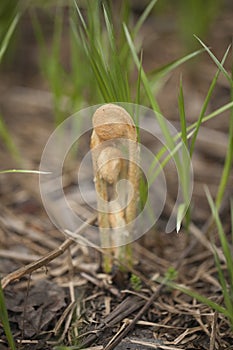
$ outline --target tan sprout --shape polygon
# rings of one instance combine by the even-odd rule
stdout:
[[[132,119],[125,109],[119,106],[112,104],[107,104],[97,109],[93,116],[93,127],[96,133],[101,140],[110,140],[118,138],[127,138],[136,141],[137,137],[135,127]]]
[[[110,238],[103,229],[110,228],[115,229],[120,227],[122,232],[123,238],[119,237],[116,241],[124,244],[124,236],[129,236],[130,232],[126,232],[130,228],[129,224],[135,219],[137,206],[139,179],[139,170],[138,165],[139,151],[137,143],[137,135],[135,126],[131,117],[125,109],[119,106],[112,104],[106,104],[97,109],[93,116],[93,132],[91,138],[91,145],[95,183],[96,193],[97,191],[98,220],[102,243],[106,246],[110,246],[119,245],[114,242],[110,242]],[[127,179],[133,187],[133,196],[128,204],[125,208],[121,209],[120,204],[116,202],[116,184],[121,179]],[[127,145],[128,151],[128,161],[123,159],[122,152],[116,139],[126,139],[123,146]],[[118,251],[112,249],[114,256],[122,256],[122,252],[129,251],[123,247],[119,247]],[[111,262],[107,257],[104,263],[104,268],[106,272],[110,272],[111,268]]]
[[[97,160],[97,164],[98,170],[97,170],[99,173],[101,178],[110,184],[116,183],[122,166],[122,159],[121,161],[122,153],[117,148],[111,147],[106,147],[101,151]]]

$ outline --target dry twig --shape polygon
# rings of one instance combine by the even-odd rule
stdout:
[[[46,265],[53,260],[64,253],[74,242],[74,240],[70,239],[66,239],[59,247],[44,256],[36,261],[24,266],[21,268],[9,274],[2,279],[2,287],[3,289],[10,283],[15,280],[19,279],[24,276],[24,275],[29,274],[38,269]],[[84,222],[79,228],[78,228],[76,233],[80,234],[85,231],[89,224],[93,223],[96,219],[96,214]]]

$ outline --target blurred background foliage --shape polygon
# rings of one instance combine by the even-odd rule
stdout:
[[[216,19],[221,13],[225,7],[232,6],[231,0],[179,0],[175,1],[169,0],[159,0],[156,4],[150,18],[151,21],[158,22],[160,17],[164,15],[169,14],[172,20],[172,24],[165,21],[163,25],[177,32],[177,35],[185,53],[195,49],[198,45],[197,41],[193,39],[193,33],[204,40],[214,24]],[[0,39],[2,39],[4,34],[9,26],[16,12],[20,10],[24,12],[23,19],[19,25],[12,42],[8,50],[8,54],[4,60],[6,65],[15,63],[12,57],[13,53],[19,58],[18,52],[30,35],[33,37],[33,33],[28,22],[28,15],[33,8],[38,13],[46,35],[51,35],[53,26],[52,24],[56,17],[54,14],[58,12],[54,9],[58,7],[64,8],[60,12],[66,13],[68,8],[73,6],[73,1],[35,0],[4,0],[0,2]],[[128,0],[124,1],[114,2],[113,3],[117,10],[124,7],[125,12],[124,16],[124,20],[128,21],[131,13],[136,17],[141,14],[150,1],[148,0]],[[80,8],[86,8],[86,1],[81,0],[77,1]],[[109,4],[113,2],[107,0],[99,0],[95,3],[102,3]],[[118,11],[119,16],[115,16],[116,20],[122,17]],[[14,69],[18,68],[14,65]]]
[[[5,73],[17,80],[20,85],[24,86],[38,84],[38,78],[40,85],[52,92],[55,118],[57,124],[64,119],[64,114],[69,113],[83,107],[85,103],[102,103],[89,63],[85,58],[85,50],[82,40],[77,40],[71,26],[70,17],[74,22],[78,20],[74,10],[74,1],[34,0],[2,0],[0,4],[0,41],[4,37],[16,13],[21,13],[21,17],[6,53],[0,69],[0,73]],[[159,0],[155,5],[148,19],[150,27],[154,26],[154,35],[161,35],[156,33],[156,28],[161,27],[163,32],[170,31],[175,32],[180,51],[180,55],[189,53],[201,47],[193,35],[193,33],[205,41],[214,25],[217,17],[221,16],[222,11],[228,6],[232,6],[232,2],[228,0],[179,0],[175,1],[169,0]],[[123,20],[132,31],[137,20],[150,2],[145,0],[130,0],[115,2],[108,0],[93,1],[93,11],[98,11],[98,6],[104,4],[106,9],[112,7],[114,26],[119,52],[123,52],[122,62],[126,65],[130,64],[126,51],[123,47],[125,39],[122,24]],[[99,32],[94,32],[98,26],[93,23],[93,33],[95,39],[106,43],[106,48],[103,48],[103,54],[108,55],[107,39],[105,42],[103,26],[99,25]],[[77,0],[77,4],[84,12],[88,5],[89,1]],[[147,39],[145,33],[144,37],[138,38],[139,50]],[[98,15],[94,13],[93,19],[98,20]],[[164,46],[169,45],[164,38]],[[152,48],[156,52],[156,47]]]
[[[185,52],[195,49],[198,45],[196,40],[193,39],[193,34],[205,39],[215,22],[216,17],[220,16],[224,8],[232,5],[231,0],[179,0],[175,1],[169,0],[159,0],[156,4],[149,20],[158,21],[160,16],[168,14],[171,15],[174,25],[172,30],[176,31]],[[4,0],[0,2],[0,39],[2,39],[17,11],[24,11],[23,19],[19,25],[14,37],[15,38],[9,48],[10,53],[5,59],[5,65],[9,60],[9,55],[15,47],[15,55],[18,56],[17,52],[17,48],[24,44],[25,40],[29,34],[33,35],[32,31],[26,32],[29,30],[28,15],[33,8],[41,17],[41,21],[47,35],[51,35],[52,31],[51,29],[53,21],[56,19],[56,12],[55,8],[59,7],[63,8],[60,12],[61,17],[66,13],[68,8],[73,8],[73,0],[68,1],[60,0],[61,1],[49,0]],[[150,1],[148,0],[130,0],[115,2],[107,0],[99,0],[95,3],[103,3],[107,5],[113,4],[116,9],[125,8],[124,20],[128,21],[131,13],[136,17],[141,14]],[[78,7],[85,8],[87,2],[82,0],[77,0]],[[115,16],[116,20],[122,17],[119,11],[119,16]],[[164,25],[170,26],[171,24],[165,22]],[[25,39],[25,32],[28,34]]]

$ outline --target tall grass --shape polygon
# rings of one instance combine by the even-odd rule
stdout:
[[[1,284],[1,278],[0,280],[0,320],[3,326],[7,339],[9,345],[11,350],[15,350],[16,348],[14,340],[12,334],[9,322],[8,315],[6,307],[5,300]]]
[[[3,117],[1,113],[0,114],[0,137],[3,141],[6,147],[10,153],[16,160],[18,162],[20,161],[20,157],[19,152],[14,142],[6,125]],[[20,13],[17,13],[10,24],[5,34],[1,40],[0,47],[0,65],[9,45],[11,39],[13,35],[20,18]]]
[[[55,4],[53,3],[44,8],[31,7],[30,12],[32,25],[39,50],[39,64],[42,75],[48,83],[48,85],[53,97],[54,117],[55,125],[59,125],[66,117],[89,104],[96,103],[96,89],[84,56],[84,49],[80,40],[77,41],[73,31],[71,25],[67,25],[63,7],[65,3],[60,1]],[[48,42],[47,34],[44,29],[43,22],[40,18],[40,14],[46,14],[52,17],[51,23],[53,27],[51,40],[51,44],[49,47]],[[68,51],[68,58],[66,66],[62,60],[62,53],[64,45],[64,34],[68,40],[66,44]],[[69,6],[69,18],[71,19],[74,15],[73,6]],[[52,15],[55,10],[55,16]]]
[[[212,242],[214,249],[214,256],[218,274],[218,279],[222,289],[224,304],[223,306],[218,304],[212,300],[182,285],[177,284],[172,281],[165,282],[172,287],[207,305],[214,310],[226,316],[233,331],[233,258],[232,253],[233,235],[231,243],[226,235],[219,215],[219,211],[223,198],[226,193],[226,189],[228,183],[233,160],[233,118],[232,83],[232,77],[229,75],[224,67],[224,63],[229,53],[229,46],[221,62],[218,61],[216,57],[202,41],[198,39],[201,44],[209,54],[212,59],[216,64],[218,69],[211,83],[202,107],[200,114],[196,123],[188,127],[185,126],[184,115],[184,102],[183,98],[182,85],[180,90],[179,103],[181,119],[181,127],[184,141],[188,138],[192,137],[190,147],[190,156],[192,157],[195,148],[195,144],[198,134],[201,125],[212,118],[220,115],[226,108],[230,110],[229,123],[229,140],[223,169],[221,178],[216,196],[215,202],[214,202],[207,187],[206,190],[206,195],[211,209],[211,213],[217,230],[221,246],[221,251],[224,257],[226,266],[226,273],[223,273],[222,262],[215,245],[215,242]],[[209,115],[205,116],[205,112],[210,101],[220,73],[224,75],[229,82],[231,94],[229,103]],[[231,201],[231,228],[233,233],[233,213],[232,198]],[[188,134],[186,133],[193,128],[193,132]]]
[[[221,265],[223,264],[222,259],[218,254],[218,250],[216,248],[215,242],[212,242],[214,250],[214,254],[215,262],[217,268],[218,274],[218,279],[220,284],[222,288],[223,302],[224,305],[221,305],[212,300],[211,297],[207,297],[199,293],[173,281],[166,281],[167,285],[184,293],[188,295],[202,303],[205,304],[214,310],[223,315],[228,319],[231,328],[233,331],[233,258],[232,254],[233,236],[231,243],[230,243],[228,238],[224,231],[223,225],[219,216],[218,208],[211,196],[207,186],[206,189],[206,194],[211,210],[212,215],[218,232],[218,236],[220,241],[221,247],[221,251],[224,257],[224,262],[225,268]],[[231,229],[233,232],[233,210],[232,199],[231,202]]]

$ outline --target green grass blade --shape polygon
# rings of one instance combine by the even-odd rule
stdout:
[[[185,113],[184,98],[183,92],[182,77],[180,80],[180,86],[178,100],[179,113],[180,117],[181,131],[181,136],[184,144],[188,147],[187,130],[186,117]]]
[[[106,10],[104,6],[103,7],[104,15],[106,26],[108,36],[108,40],[110,45],[111,57],[112,61],[111,70],[109,76],[112,82],[112,85],[115,89],[115,94],[118,100],[123,102],[128,102],[130,101],[129,92],[128,80],[124,75],[124,69],[119,59],[119,56],[117,51],[115,34],[114,33],[114,28],[113,28],[111,15]],[[116,86],[117,88],[114,87]]]
[[[46,174],[51,174],[51,172],[47,172],[35,170],[31,170],[19,169],[8,169],[6,170],[0,170],[0,174],[9,173],[21,173],[36,174],[41,174],[39,175]]]
[[[158,0],[153,0],[149,2],[149,3],[139,18],[134,28],[133,33],[134,38],[137,35],[143,24],[149,15],[155,5]]]
[[[149,82],[147,76],[137,55],[137,53],[128,29],[125,24],[123,24],[126,37],[129,46],[135,63],[137,68],[141,71],[141,80],[143,84],[150,103],[152,108],[156,114],[157,119],[164,136],[169,148],[172,149],[174,148],[174,142],[171,136],[166,123],[165,122],[163,117],[160,112],[160,109],[157,103],[151,90]]]
[[[3,141],[10,153],[15,159],[19,163],[21,159],[17,148],[14,143],[12,138],[4,122],[2,115],[0,115],[0,136],[3,140]],[[11,38],[19,21],[21,14],[17,13],[10,25],[10,26],[5,35],[0,45],[0,64],[9,44]]]
[[[168,126],[164,117],[160,114],[159,107],[155,99],[152,91],[147,77],[138,58],[135,48],[128,29],[124,23],[124,28],[126,37],[135,63],[138,70],[141,69],[141,79],[148,98],[153,110],[154,110],[156,118],[161,130],[166,143],[166,145],[171,155],[172,154],[176,165],[178,174],[180,181],[182,192],[183,200],[187,208],[189,202],[190,194],[189,196],[190,188],[189,189],[190,162],[189,155],[186,149],[184,144],[181,144],[182,150],[182,158],[181,160],[177,151],[174,152],[177,148],[175,141],[169,130]],[[153,169],[154,164],[152,164]]]
[[[216,57],[211,51],[204,43],[204,42],[200,41],[202,40],[200,39],[195,35],[194,35],[195,37],[204,48],[210,56],[220,70],[224,75],[231,85],[232,85],[233,82],[231,77],[220,62],[218,60]]]
[[[98,50],[97,44],[98,43],[94,44],[94,39],[90,37],[89,29],[76,2],[75,1],[75,5],[77,12],[78,16],[82,26],[79,26],[79,32],[78,32],[76,24],[73,20],[71,22],[72,28],[75,35],[77,41],[81,38],[86,55],[86,56],[89,61],[96,80],[98,86],[101,94],[103,96],[104,102],[112,97],[110,90],[106,84],[106,67],[105,63],[101,57],[100,53]],[[93,42],[91,46],[91,41]]]
[[[112,20],[110,10],[107,10],[103,5],[103,13],[105,21],[105,27],[103,23],[100,29],[100,16],[93,11],[94,2],[88,1],[88,5],[87,9],[88,13],[88,24],[83,18],[77,4],[76,5],[78,15],[81,22],[81,27],[78,32],[73,21],[73,27],[76,32],[77,38],[81,37],[87,58],[90,64],[100,92],[105,102],[130,101],[129,90],[129,85],[127,73],[127,69],[121,60],[120,56],[121,48],[116,47],[116,37],[114,28],[112,24]],[[106,39],[106,35],[107,33],[107,41]]]
[[[233,102],[230,102],[204,117],[203,116],[202,123],[202,124],[218,116],[222,113],[232,108],[233,108]],[[153,182],[156,177],[160,172],[162,168],[166,165],[176,151],[177,152],[181,147],[181,142],[179,142],[176,146],[174,150],[163,160],[161,164],[161,168],[157,170],[154,174],[153,178],[148,177],[150,178],[149,186]],[[155,164],[156,165],[158,160],[159,162],[161,159],[167,151],[167,149],[164,145],[155,157],[157,158],[154,165],[153,163],[150,170],[153,170]],[[187,127],[188,135],[187,133],[187,137],[189,140],[192,136],[194,132],[198,122],[194,122],[194,123]],[[181,133],[176,133],[178,134],[174,137],[174,141],[178,140],[181,136]]]
[[[211,209],[212,214],[216,224],[218,230],[218,234],[221,244],[224,256],[225,256],[227,267],[228,275],[229,273],[230,287],[233,294],[233,259],[227,238],[224,231],[218,212],[218,209],[213,200],[207,187],[205,189],[207,198]]]
[[[219,210],[222,201],[229,178],[232,166],[233,160],[233,108],[231,108],[230,115],[230,120],[229,127],[228,146],[223,170],[216,198],[216,205]],[[231,84],[231,100],[233,103],[233,84]],[[232,77],[233,75],[233,64],[232,66]]]
[[[203,123],[208,121],[214,118],[214,117],[218,116],[222,113],[232,108],[233,108],[233,101],[232,101],[217,109],[206,116],[205,117],[204,116],[202,121]],[[188,132],[189,131],[193,130],[197,126],[198,122],[194,122],[194,123],[187,127]]]
[[[232,297],[229,291],[228,290],[227,282],[223,273],[223,272],[219,257],[216,251],[215,246],[214,248],[214,254],[215,262],[218,272],[219,281],[221,285],[222,289],[222,293],[223,295],[224,301],[226,308],[232,316],[232,321],[233,319],[233,302]],[[233,327],[233,322],[232,325]]]
[[[11,350],[16,350],[15,342],[14,341],[10,326],[9,322],[8,315],[6,307],[4,295],[1,284],[1,278],[0,281],[0,319],[7,338],[8,343]]]
[[[228,310],[220,305],[216,303],[210,299],[202,295],[197,292],[192,290],[187,287],[177,283],[175,283],[171,281],[167,281],[166,284],[170,287],[174,289],[178,290],[187,295],[188,295],[193,298],[206,305],[229,318],[231,318],[231,316]]]
[[[231,238],[231,244],[233,244],[233,198],[230,199],[230,203],[231,217],[231,235],[232,233]]]
[[[180,119],[181,129],[181,136],[184,146],[185,144],[186,149],[185,150],[183,146],[182,148],[182,154],[183,164],[185,164],[185,160],[187,161],[186,153],[188,149],[188,141],[187,128],[185,111],[184,98],[183,92],[182,77],[180,80],[180,87],[178,99],[178,103]],[[176,229],[177,233],[178,233],[181,227],[182,220],[185,216],[185,225],[186,229],[188,229],[191,219],[191,217],[190,208],[187,209],[184,203],[181,203],[178,208],[177,215],[177,220]],[[189,177],[185,176],[185,173],[183,179],[184,185],[182,186],[186,188],[185,192],[187,192],[190,187],[190,182]],[[189,164],[190,168],[191,164]]]
[[[149,180],[148,185],[150,187],[156,178],[160,173],[165,166],[169,161],[170,159],[174,157],[174,156],[181,148],[183,144],[183,141],[179,141],[181,142],[177,143],[173,150],[161,161],[162,157],[164,156],[167,151],[167,149],[164,145],[161,149],[156,156],[156,157],[149,170],[149,174],[148,176]],[[177,140],[181,135],[179,132],[174,139]],[[192,136],[193,132],[193,131],[188,134],[188,139]],[[154,171],[158,162],[159,162],[160,166]]]
[[[173,70],[177,68],[181,65],[193,58],[197,56],[205,51],[204,49],[201,49],[197,50],[184,56],[156,69],[151,71],[150,76],[153,82],[154,80],[156,81],[169,73]]]
[[[17,13],[12,22],[0,46],[0,64],[1,62],[3,57],[6,51],[9,44],[11,38],[19,21],[21,13]]]
[[[79,17],[81,21],[81,23],[85,31],[87,31],[87,28],[86,23],[78,6],[76,0],[74,0],[74,4]]]
[[[10,153],[19,164],[21,160],[21,158],[18,149],[13,141],[13,139],[10,134],[7,128],[3,119],[2,115],[0,113],[0,137],[2,138],[5,145]]]
[[[138,72],[137,83],[137,84],[136,101],[135,101],[137,105],[140,105],[141,99],[141,81],[142,65],[142,59],[143,55],[141,51],[140,62],[140,64]],[[138,119],[136,125],[139,125],[139,121]]]
[[[194,134],[192,138],[191,144],[190,147],[190,152],[191,158],[194,151],[196,140],[202,121],[211,97],[213,93],[215,87],[220,73],[221,71],[219,68],[212,81],[209,89],[202,107],[199,118],[198,119]],[[223,67],[223,65],[226,59],[229,52],[230,46],[229,46],[225,53],[225,54],[221,62],[221,66]]]

